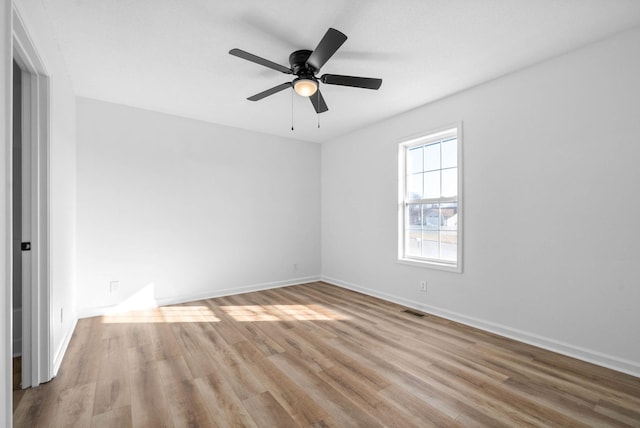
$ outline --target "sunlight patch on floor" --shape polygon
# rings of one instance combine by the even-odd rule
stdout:
[[[154,295],[154,287],[151,283],[112,309],[102,318],[102,322],[114,324],[161,323],[210,322],[220,322],[220,316],[226,315],[239,322],[307,321],[327,321],[346,320],[350,317],[335,311],[324,305],[310,304],[241,305],[235,305],[209,306],[195,303],[158,307]]]
[[[172,323],[195,322],[218,322],[221,320],[206,306],[171,306],[132,311],[103,316],[102,323]]]
[[[219,306],[220,309],[237,321],[242,322],[273,321],[326,321],[345,320],[350,318],[320,305],[241,305],[239,306]]]

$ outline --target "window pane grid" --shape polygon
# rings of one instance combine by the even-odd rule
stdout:
[[[457,202],[448,202],[441,204],[408,203],[406,212],[408,216],[405,224],[409,224],[405,244],[405,251],[407,256],[420,258],[455,262],[457,251]]]
[[[453,129],[454,134],[420,143],[404,146],[404,220],[403,245],[404,257],[412,259],[456,265],[457,261],[458,231],[458,158],[457,135]]]

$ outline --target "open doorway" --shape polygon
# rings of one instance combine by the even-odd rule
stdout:
[[[13,120],[12,127],[13,131],[12,140],[12,219],[12,263],[13,319],[12,339],[14,409],[21,396],[22,362],[22,257],[21,245],[22,241],[22,112],[22,71],[14,59],[13,63],[12,110]]]
[[[12,347],[14,355],[21,354],[20,385],[22,389],[38,385],[52,379],[50,298],[49,205],[49,107],[50,97],[49,78],[41,58],[37,52],[18,12],[13,8],[13,54],[12,157],[12,232],[13,236],[12,257],[12,295],[10,311],[13,315]]]

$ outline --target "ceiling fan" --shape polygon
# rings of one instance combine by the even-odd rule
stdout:
[[[290,82],[286,82],[247,98],[251,101],[257,101],[291,87],[301,96],[308,97],[317,113],[322,113],[329,110],[319,89],[319,84],[337,85],[378,90],[382,83],[382,79],[329,74],[325,74],[319,77],[316,76],[322,66],[330,59],[346,40],[348,36],[330,27],[314,51],[306,50],[297,50],[289,55],[290,68],[281,65],[237,48],[231,49],[229,54],[287,74],[291,74],[297,77]]]

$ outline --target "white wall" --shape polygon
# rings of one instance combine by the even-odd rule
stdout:
[[[596,362],[640,375],[640,201],[638,197],[640,170],[640,29],[634,30],[455,95],[322,145],[322,275],[326,280]],[[458,274],[397,264],[397,143],[401,138],[462,120],[464,124],[464,196],[465,200],[464,273]],[[428,294],[418,292],[420,279],[428,279]]]
[[[50,77],[50,115],[49,181],[50,219],[50,237],[51,325],[51,348],[54,354],[54,369],[58,366],[76,322],[75,281],[75,229],[76,219],[75,184],[76,174],[75,161],[76,157],[75,98],[69,77],[63,60],[57,45],[42,3],[26,0],[14,0],[15,5],[44,64]],[[64,317],[61,322],[60,311],[64,309]]]
[[[78,98],[78,282],[80,315],[96,314],[113,305],[124,304],[142,290],[150,290],[151,297],[160,303],[183,301],[317,279],[320,272],[319,194],[320,190],[320,148],[318,144],[280,138],[84,98]],[[109,293],[110,281],[120,281],[119,292]]]
[[[12,106],[11,101],[12,82],[11,77],[12,66],[11,43],[12,38],[11,15],[11,1],[2,0],[0,4],[0,172],[0,280],[4,285],[0,293],[0,426],[11,426],[12,402],[11,404],[12,373],[11,369],[12,357],[11,328],[12,324],[11,297],[11,288],[6,285],[11,283],[11,196],[9,190],[11,186],[11,123],[10,114]]]

